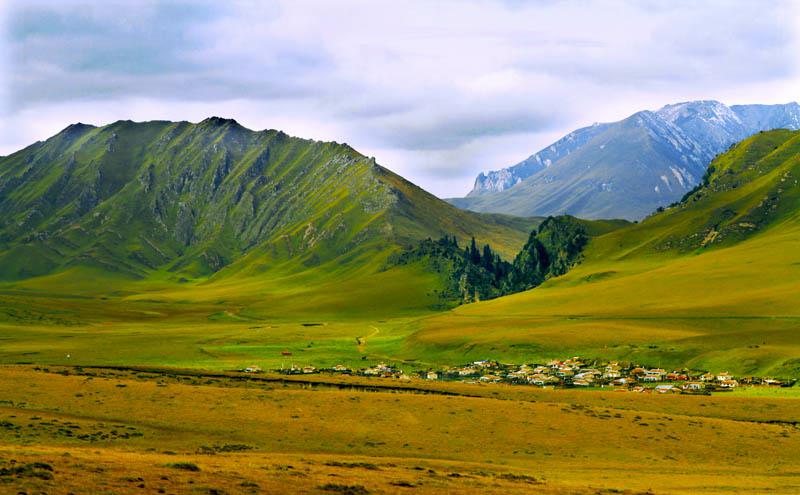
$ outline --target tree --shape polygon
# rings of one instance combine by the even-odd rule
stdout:
[[[469,258],[471,263],[476,265],[480,264],[481,257],[474,237],[472,237],[468,253]]]
[[[483,248],[483,252],[481,258],[481,266],[488,271],[494,274],[495,270],[494,269],[495,257],[491,250],[490,246],[487,243]]]

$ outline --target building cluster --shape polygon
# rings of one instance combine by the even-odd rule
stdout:
[[[772,379],[750,378],[737,378],[726,372],[717,374],[686,370],[669,370],[621,364],[617,362],[584,362],[579,356],[564,360],[554,360],[541,364],[509,365],[490,360],[477,361],[458,367],[427,371],[420,373],[421,378],[429,380],[457,380],[470,382],[524,384],[543,387],[548,386],[571,387],[617,387],[638,390],[655,390],[662,393],[677,392],[702,392],[710,390],[730,390],[742,384],[756,384],[781,385],[780,381]]]
[[[331,373],[370,377],[405,379],[421,378],[425,380],[458,381],[469,383],[501,383],[547,387],[609,387],[641,391],[654,391],[660,393],[701,393],[731,390],[741,385],[758,385],[777,386],[794,384],[770,378],[748,377],[735,377],[729,373],[711,373],[686,369],[669,371],[661,368],[651,368],[615,362],[584,361],[577,356],[563,360],[554,360],[541,364],[505,364],[492,360],[475,361],[464,365],[433,370],[418,371],[414,374],[407,374],[394,365],[380,364],[355,370],[339,364],[329,368],[316,368],[312,366],[298,367],[294,366],[279,371],[286,374],[304,374]],[[241,370],[245,372],[261,371],[254,366]]]
[[[293,365],[288,368],[275,371],[285,374],[294,375],[328,373],[369,377],[407,379],[413,378],[406,374],[400,369],[395,366],[381,363],[370,367],[358,369],[355,370],[340,364],[327,368],[317,368],[313,366],[306,366],[300,367]],[[243,369],[242,371],[246,372],[254,367]]]

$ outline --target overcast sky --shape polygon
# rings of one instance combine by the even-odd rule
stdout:
[[[716,99],[726,103],[783,103],[800,99],[800,1],[632,1],[418,0],[157,1],[0,0],[0,154],[10,153],[78,121],[100,125],[120,119],[146,120],[159,119],[198,121],[212,115],[234,118],[251,129],[277,128],[301,137],[345,142],[439,196],[462,196],[470,189],[476,173],[515,164],[572,129],[599,121],[616,121],[640,109],[656,109],[667,103],[697,99]]]

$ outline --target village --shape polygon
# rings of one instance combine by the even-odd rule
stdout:
[[[615,362],[599,362],[573,357],[562,360],[554,360],[541,364],[504,364],[494,360],[480,360],[459,366],[425,370],[408,373],[396,366],[382,363],[370,367],[355,369],[342,365],[325,368],[291,366],[274,372],[293,375],[335,374],[403,380],[452,381],[467,383],[494,384],[503,383],[507,384],[557,388],[608,388],[641,393],[682,394],[701,394],[730,391],[742,386],[794,387],[796,381],[762,377],[737,377],[727,372],[715,373],[687,369],[669,370]],[[257,373],[262,371],[258,365],[239,370],[246,373]]]

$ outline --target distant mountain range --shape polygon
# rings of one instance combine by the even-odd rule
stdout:
[[[607,218],[641,219],[660,207],[673,203],[698,184],[712,159],[735,143],[760,131],[781,128],[800,129],[800,105],[793,103],[778,105],[735,105],[729,107],[717,101],[694,101],[668,105],[656,111],[640,111],[623,120],[612,123],[601,123],[576,130],[516,165],[477,176],[473,190],[464,198],[455,198],[447,200],[460,208],[476,211],[504,213],[525,216],[567,214],[590,219]]]

